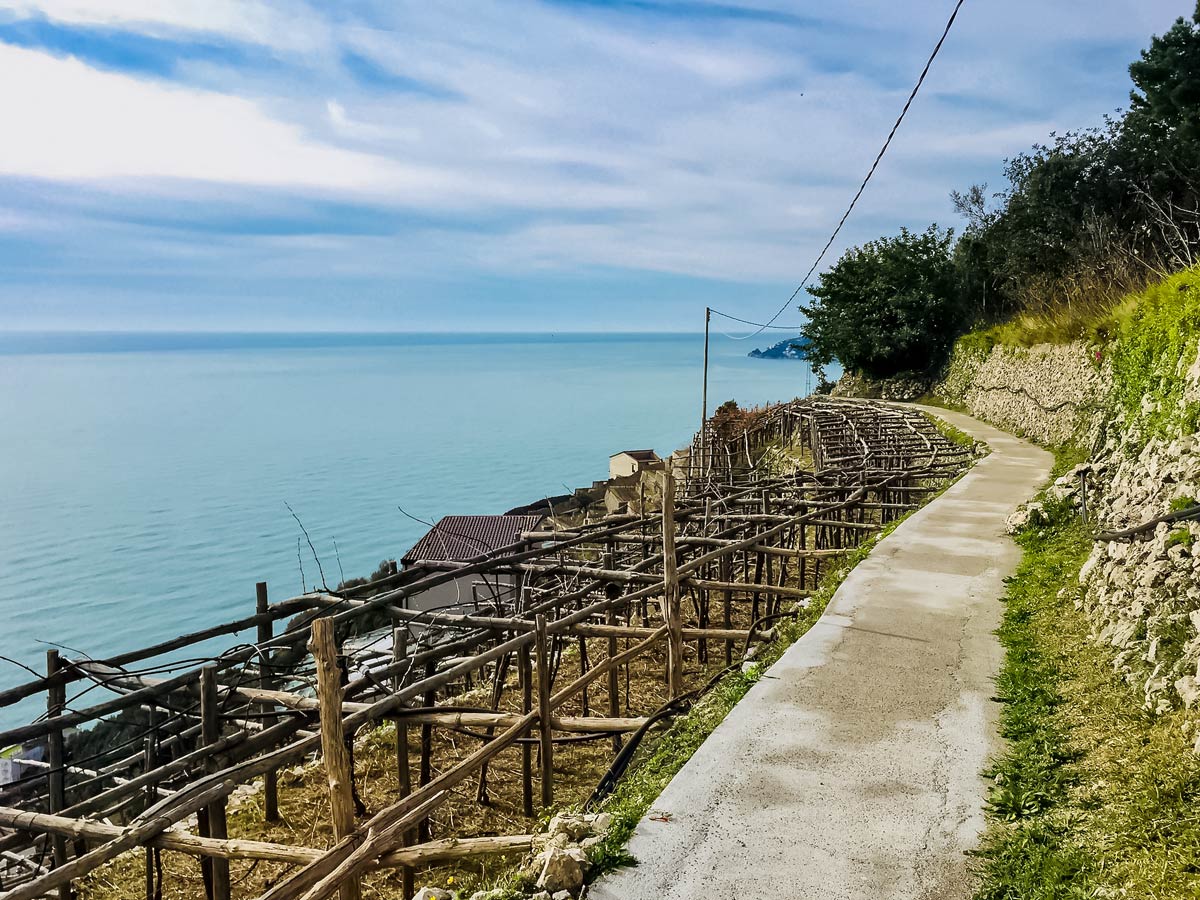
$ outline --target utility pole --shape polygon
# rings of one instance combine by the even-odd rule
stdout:
[[[709,361],[709,345],[711,308],[705,307],[705,329],[704,352],[702,397],[702,417],[700,427],[700,441],[702,476],[707,468],[707,442],[706,435],[708,375]]]

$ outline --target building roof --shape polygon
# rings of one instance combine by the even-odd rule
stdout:
[[[402,563],[409,564],[422,560],[435,561],[465,561],[517,542],[522,532],[535,529],[544,519],[545,515],[477,515],[473,516],[445,516],[403,556]]]
[[[626,450],[610,455],[610,459],[617,456],[624,455],[640,461],[649,461],[658,460],[659,458],[653,449],[643,449],[641,450]]]

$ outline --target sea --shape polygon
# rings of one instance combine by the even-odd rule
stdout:
[[[0,690],[44,670],[46,649],[58,646],[67,657],[102,657],[253,613],[256,581],[267,581],[272,602],[371,572],[384,559],[398,559],[441,515],[497,513],[606,478],[608,455],[624,449],[672,450],[689,442],[701,419],[703,334],[424,334],[0,333]],[[748,351],[774,343],[778,335],[739,340],[715,333],[710,345],[709,409],[730,398],[745,407],[808,394],[817,382],[805,361],[750,359]],[[42,711],[33,700],[0,710],[0,728],[25,723]],[[180,658],[219,651],[239,640],[233,636],[179,653]]]

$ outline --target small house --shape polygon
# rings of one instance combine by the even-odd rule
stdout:
[[[444,569],[438,564],[448,562],[467,563],[481,556],[518,543],[524,532],[536,530],[546,517],[539,514],[506,515],[447,516],[438,521],[401,559],[404,570],[426,568],[433,572]],[[467,611],[513,600],[513,579],[510,575],[481,574],[475,573],[452,580],[408,599],[410,608],[421,610]]]
[[[619,452],[610,456],[609,471],[609,479],[617,479],[636,474],[646,469],[655,467],[662,462],[654,450],[650,449],[642,450],[627,450]]]

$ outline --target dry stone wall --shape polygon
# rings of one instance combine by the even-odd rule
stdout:
[[[1142,689],[1147,710],[1162,713],[1178,706],[1200,707],[1200,521],[1164,522],[1128,541],[1098,541],[1081,572],[1077,606],[1087,614],[1097,640],[1113,649],[1115,670]],[[1117,531],[1146,523],[1176,509],[1195,505],[1200,495],[1200,438],[1183,426],[1168,427],[1165,433],[1143,434],[1140,424],[1120,415],[1109,424],[1108,437],[1093,461],[1100,490],[1094,508],[1103,529]],[[1200,401],[1200,350],[1181,360],[1175,375],[1185,381],[1179,412]],[[1141,410],[1143,417],[1176,411],[1159,409],[1160,400],[1146,396]],[[1197,734],[1196,752],[1200,754],[1200,738]]]
[[[966,407],[974,414],[1002,428],[1045,445],[1055,446],[1070,443],[1094,447],[1103,426],[1105,402],[1112,380],[1102,352],[1079,342],[1061,345],[1043,344],[1028,348],[997,346],[988,351],[959,347],[944,378],[935,386],[934,394],[952,405]]]

